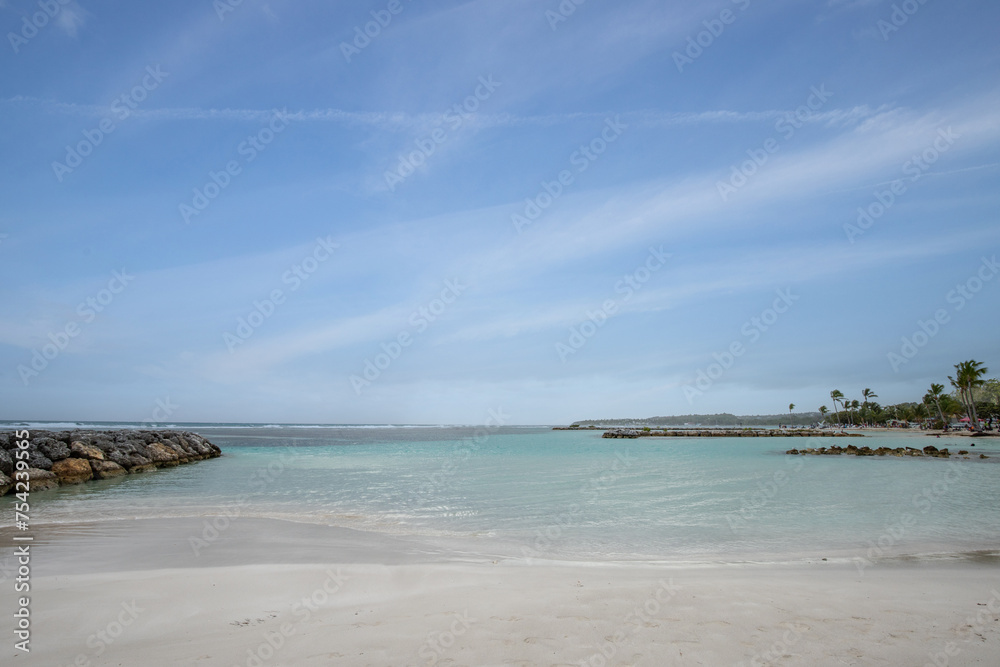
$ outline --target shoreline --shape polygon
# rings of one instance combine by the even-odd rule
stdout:
[[[671,556],[660,554],[576,554],[555,550],[525,554],[522,542],[491,537],[479,538],[469,535],[428,535],[382,532],[294,519],[250,516],[230,519],[221,513],[189,516],[120,518],[60,523],[36,523],[33,527],[33,566],[48,574],[63,574],[256,565],[309,565],[327,562],[328,553],[337,552],[341,562],[360,564],[431,564],[444,566],[477,563],[502,563],[509,566],[651,567],[705,569],[743,567],[798,567],[855,565],[860,558],[868,562],[865,567],[909,567],[944,563],[1000,566],[1000,543],[969,545],[959,550],[945,548],[950,545],[925,543],[904,549],[884,550],[873,556],[866,547],[801,551],[793,553],[752,552],[684,553]],[[0,560],[12,546],[13,528],[0,528]]]
[[[63,664],[223,665],[493,665],[506,664],[551,665],[604,664],[658,665],[733,665],[743,661],[789,660],[791,664],[926,664],[929,655],[951,655],[951,664],[992,664],[1000,637],[1000,571],[996,556],[976,560],[877,563],[863,570],[839,562],[696,564],[553,562],[453,557],[443,561],[424,542],[342,529],[323,530],[268,520],[239,519],[198,556],[181,557],[196,521],[144,520],[100,530],[80,526],[38,527],[32,586],[33,637],[30,658],[5,648],[12,665]]]

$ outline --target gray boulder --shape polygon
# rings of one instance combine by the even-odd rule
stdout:
[[[132,468],[131,455],[118,450],[113,450],[107,454],[105,458],[116,463],[126,469]]]
[[[53,461],[34,448],[29,449],[29,456],[27,460],[29,467],[48,471],[52,469]]]
[[[115,441],[103,434],[96,434],[90,443],[107,453],[115,447]]]
[[[48,437],[37,438],[32,440],[32,444],[47,458],[56,461],[69,458],[71,454],[70,449],[65,442]]]

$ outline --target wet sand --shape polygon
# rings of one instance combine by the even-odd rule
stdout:
[[[421,540],[273,520],[238,519],[209,541],[204,518],[130,521],[39,527],[32,557],[32,652],[14,652],[10,633],[1,654],[6,665],[601,665],[927,665],[995,665],[1000,651],[1000,565],[995,555],[943,560],[898,559],[860,569],[846,562],[660,564],[539,561],[452,551]],[[2,599],[13,604],[9,580]]]

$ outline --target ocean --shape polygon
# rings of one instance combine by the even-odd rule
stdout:
[[[856,439],[756,438],[673,438],[601,439],[601,431],[554,431],[546,427],[248,425],[244,424],[173,424],[168,427],[195,431],[221,447],[224,457],[178,468],[61,488],[32,496],[32,516],[34,524],[114,521],[137,518],[205,516],[206,522],[261,517],[415,537],[458,553],[551,560],[684,562],[787,562],[805,559],[964,558],[1000,550],[1000,439],[891,434]],[[971,460],[848,456],[788,456],[785,449],[848,443],[872,446],[969,449]],[[35,429],[138,427],[138,423],[28,424]],[[13,498],[0,499],[3,512]],[[5,422],[0,428],[23,427]]]

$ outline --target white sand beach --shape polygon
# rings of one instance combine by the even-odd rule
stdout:
[[[204,519],[161,519],[39,528],[33,554],[31,654],[3,648],[4,665],[450,665],[996,665],[1000,650],[1000,568],[994,556],[933,560],[894,560],[860,569],[847,561],[807,560],[788,564],[529,562],[515,558],[444,555],[415,540],[274,520],[238,519],[195,557],[189,538],[201,534]]]

